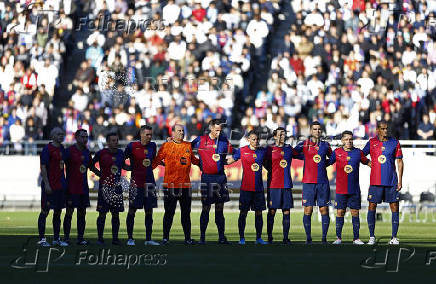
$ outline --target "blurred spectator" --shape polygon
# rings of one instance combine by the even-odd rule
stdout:
[[[419,139],[424,140],[433,140],[434,131],[434,127],[432,123],[430,122],[428,114],[424,114],[422,117],[422,122],[419,124],[417,132]]]

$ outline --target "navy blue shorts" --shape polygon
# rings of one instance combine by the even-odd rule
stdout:
[[[273,209],[289,209],[294,207],[293,201],[292,190],[293,189],[272,189],[272,188],[267,191],[268,208]]]
[[[224,203],[230,201],[229,193],[227,186],[227,179],[225,174],[202,174],[201,179],[201,200],[203,205],[208,205],[220,203]]]
[[[67,193],[66,196],[66,207],[69,208],[85,208],[90,207],[90,204],[89,193],[79,194],[71,194]]]
[[[45,211],[47,211],[51,209],[56,210],[60,210],[64,208],[65,208],[65,189],[61,189],[53,190],[52,188],[52,193],[48,194],[45,192],[45,188],[42,184],[41,197],[41,209]]]
[[[317,206],[321,207],[328,206],[330,203],[330,188],[328,183],[317,184],[307,183],[303,183],[302,200],[302,205],[305,206]]]
[[[239,204],[239,209],[242,211],[249,211],[250,209],[253,211],[261,211],[266,209],[264,192],[262,191],[242,191],[241,189],[240,193]]]
[[[374,203],[381,204],[379,203],[385,202],[390,203],[399,202],[400,193],[397,189],[397,185],[391,186],[381,186],[371,185],[369,188],[368,197],[368,201]]]
[[[336,209],[341,209],[345,210],[347,208],[359,210],[361,209],[361,196],[360,192],[355,194],[336,194],[336,196],[335,205]]]
[[[110,211],[111,213],[124,212],[124,203],[122,200],[117,202],[112,202],[108,203],[108,201],[104,198],[103,193],[101,187],[98,192],[97,211],[102,213],[106,213]],[[122,193],[122,189],[118,187],[117,193],[121,194]]]
[[[147,187],[147,191],[143,188],[137,188],[137,193],[135,197],[131,199],[129,199],[129,208],[140,209],[144,208],[145,211],[150,210],[154,208],[157,208],[157,199],[156,188],[149,187],[148,189]]]

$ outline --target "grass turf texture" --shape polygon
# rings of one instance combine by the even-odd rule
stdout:
[[[250,212],[247,218],[246,234],[247,246],[240,246],[236,243],[239,239],[237,222],[238,212],[225,212],[226,222],[226,235],[233,245],[220,245],[216,243],[218,237],[213,212],[211,212],[207,235],[208,245],[187,246],[183,244],[183,232],[180,223],[180,213],[176,212],[171,233],[171,245],[152,247],[143,245],[145,235],[143,211],[137,212],[135,220],[136,247],[126,247],[125,213],[120,214],[121,225],[120,236],[123,244],[120,248],[111,245],[110,213],[106,219],[105,235],[106,245],[102,247],[95,244],[97,235],[95,222],[97,214],[91,210],[87,215],[87,228],[84,236],[91,241],[91,245],[86,247],[73,245],[65,249],[65,254],[58,260],[50,263],[48,274],[35,272],[35,268],[30,267],[19,269],[10,267],[11,262],[24,255],[23,246],[27,249],[30,259],[34,259],[36,239],[28,239],[37,236],[37,225],[38,212],[0,212],[0,253],[1,275],[10,283],[17,282],[44,283],[82,283],[99,281],[111,283],[129,279],[143,279],[150,283],[191,282],[233,283],[238,282],[268,283],[278,280],[302,280],[309,281],[366,283],[371,282],[377,283],[394,280],[404,283],[419,280],[434,280],[436,275],[436,227],[434,223],[409,223],[407,216],[405,222],[400,224],[399,236],[401,241],[400,247],[387,246],[391,231],[390,214],[385,215],[387,222],[378,221],[376,227],[376,236],[382,241],[375,248],[367,246],[352,246],[352,226],[350,222],[345,223],[343,231],[343,240],[346,244],[341,246],[325,245],[320,244],[321,228],[315,213],[312,219],[312,236],[315,244],[308,246],[304,245],[305,235],[302,223],[302,213],[292,211],[290,237],[294,244],[290,246],[282,245],[282,214],[276,213],[274,232],[275,244],[263,246],[253,244],[255,239],[254,214]],[[160,240],[162,235],[162,212],[154,212],[153,239]],[[102,265],[107,259],[98,259],[98,264],[91,265],[101,254],[103,248],[106,253],[124,255],[113,266],[111,259],[107,265]],[[192,224],[192,238],[199,240],[199,212],[193,212],[191,216]],[[38,269],[44,270],[49,249],[40,247],[39,252],[42,261]],[[166,265],[152,265],[151,255],[158,255],[166,259]],[[368,231],[366,222],[362,222],[360,232],[362,241],[368,241]],[[335,241],[335,222],[331,221],[328,238],[329,242]],[[47,237],[52,241],[51,213],[47,219]],[[72,224],[71,238],[74,243],[76,235],[76,219],[74,214]],[[388,250],[388,260],[386,265],[374,265],[374,256],[378,262],[382,262]],[[52,260],[60,255],[62,248],[52,252]],[[264,223],[263,238],[266,239],[266,214],[264,214]],[[434,254],[435,258],[429,266],[424,264]],[[141,263],[133,263],[135,259],[139,260],[139,255],[145,255]],[[374,268],[363,268],[362,263],[367,259],[366,266]],[[82,255],[81,265],[75,265]],[[127,269],[128,257],[132,263]],[[399,271],[395,273],[386,272],[397,270],[397,266]],[[398,263],[398,256],[402,254]],[[412,257],[408,258],[414,250]]]

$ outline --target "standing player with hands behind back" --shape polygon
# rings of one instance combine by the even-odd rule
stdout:
[[[336,163],[336,206],[337,210],[336,225],[336,230],[337,240],[332,243],[335,244],[342,244],[342,230],[344,223],[344,217],[347,206],[349,207],[352,215],[353,235],[353,244],[360,245],[364,244],[359,238],[360,220],[359,215],[359,211],[361,207],[361,197],[359,181],[359,170],[360,162],[371,167],[371,163],[365,156],[362,150],[353,147],[353,133],[350,131],[344,131],[341,136],[342,147],[336,149],[329,160],[329,165]]]
[[[151,239],[152,233],[152,228],[153,220],[152,216],[153,212],[153,208],[157,208],[157,198],[155,192],[155,181],[152,168],[152,162],[156,154],[157,145],[151,141],[152,137],[152,127],[145,125],[140,128],[140,141],[131,142],[127,146],[124,153],[125,155],[125,159],[130,159],[131,177],[131,181],[137,188],[138,193],[129,204],[129,210],[126,219],[126,224],[128,236],[128,240],[127,245],[132,246],[136,244],[133,238],[134,221],[136,210],[144,208],[145,213],[146,245],[160,245]]]
[[[264,189],[262,177],[262,168],[267,154],[266,152],[266,148],[259,147],[259,134],[253,130],[248,133],[248,139],[249,145],[234,150],[232,156],[227,159],[228,165],[240,159],[242,164],[243,172],[242,180],[240,190],[240,194],[239,205],[240,213],[238,221],[238,226],[240,238],[239,244],[245,245],[245,230],[247,214],[250,209],[255,211],[256,244],[268,244],[261,237],[263,226],[263,222],[262,211],[266,209],[265,202]]]
[[[69,243],[69,238],[71,226],[72,216],[75,208],[77,208],[77,244],[82,245],[86,245],[89,243],[84,238],[84,234],[86,223],[86,208],[90,206],[89,195],[89,190],[87,176],[88,168],[99,176],[101,172],[91,165],[92,158],[89,149],[87,148],[88,134],[85,129],[80,129],[75,132],[75,137],[76,143],[65,150],[65,156],[67,180],[66,211],[63,227],[64,229],[64,241]]]
[[[304,166],[303,179],[302,204],[304,208],[303,223],[306,234],[306,244],[312,244],[311,229],[311,218],[313,210],[313,206],[319,205],[319,210],[322,216],[322,243],[327,243],[327,234],[330,222],[328,207],[330,203],[330,192],[329,181],[327,175],[326,167],[327,157],[331,157],[332,151],[329,143],[321,140],[322,129],[321,125],[318,121],[314,121],[310,126],[311,138],[299,143],[295,148],[296,151],[304,156]]]
[[[375,235],[375,217],[377,205],[384,201],[389,203],[392,214],[392,237],[388,244],[398,245],[399,241],[397,235],[399,224],[399,192],[402,187],[402,180],[404,165],[402,158],[403,158],[401,147],[399,141],[388,136],[388,126],[386,121],[379,121],[377,124],[377,137],[371,138],[364,147],[363,152],[366,155],[370,154],[372,162],[370,178],[370,186],[368,194],[368,199],[369,203],[367,219],[370,234],[369,245],[374,245],[376,240]],[[395,161],[397,162],[398,170],[398,177],[396,170]]]
[[[223,212],[224,204],[230,200],[227,188],[227,179],[224,171],[224,167],[226,160],[226,155],[232,153],[232,147],[229,141],[222,133],[222,124],[220,119],[212,119],[209,124],[210,133],[195,138],[191,143],[193,149],[198,149],[198,154],[200,158],[200,168],[202,172],[201,179],[201,192],[202,210],[200,218],[200,229],[201,235],[199,244],[204,244],[206,231],[209,220],[209,212],[211,208],[211,204],[215,204],[215,221],[219,235],[218,244],[229,244],[224,234],[225,228],[225,220]]]
[[[68,246],[68,243],[61,241],[59,236],[61,223],[61,213],[63,208],[65,208],[65,201],[66,181],[64,171],[64,148],[62,144],[65,134],[61,128],[55,127],[50,134],[52,141],[43,148],[40,157],[40,161],[42,181],[41,186],[41,211],[38,220],[38,228],[40,241],[37,243],[41,246],[50,246],[45,237],[46,219],[51,208],[54,211],[52,220],[54,236],[53,245]]]
[[[96,153],[92,161],[91,165],[93,168],[98,161],[99,163],[101,175],[99,182],[99,186],[97,208],[99,215],[97,218],[97,225],[98,239],[97,244],[102,245],[104,244],[103,236],[107,212],[111,212],[112,217],[111,221],[112,225],[112,244],[115,245],[122,245],[121,244],[118,238],[119,226],[120,226],[119,213],[124,211],[124,207],[123,203],[119,204],[113,204],[107,199],[111,196],[105,196],[104,187],[109,187],[110,192],[105,195],[122,194],[122,189],[119,184],[121,176],[121,170],[125,167],[123,150],[119,149],[119,139],[117,133],[108,133],[106,136],[106,140],[108,147],[101,150]]]

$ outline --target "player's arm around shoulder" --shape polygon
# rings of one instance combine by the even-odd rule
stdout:
[[[97,152],[92,159],[90,164],[89,169],[93,172],[99,177],[101,177],[101,171],[96,168],[95,165],[100,160],[101,150]]]
[[[162,144],[162,145],[159,149],[156,156],[153,160],[152,165],[152,169],[154,169],[162,163],[165,158],[166,152],[167,144],[172,142],[166,142]],[[162,164],[163,166],[165,165],[163,164]]]
[[[231,156],[227,157],[227,164],[229,165],[235,162],[240,159],[241,155],[241,148],[235,148],[237,149],[233,149],[233,152]]]
[[[358,150],[360,151],[360,162],[365,165],[366,165],[371,168],[372,164],[371,165],[371,160],[367,158],[362,150]]]
[[[331,157],[330,155],[329,159],[326,160],[326,165],[327,167],[333,165],[336,161],[336,156],[337,148],[336,150],[332,152]]]
[[[197,166],[201,165],[200,164],[200,161],[195,155],[193,151],[193,148],[191,143],[190,142],[186,142],[186,144],[191,154],[191,164],[193,164]]]

